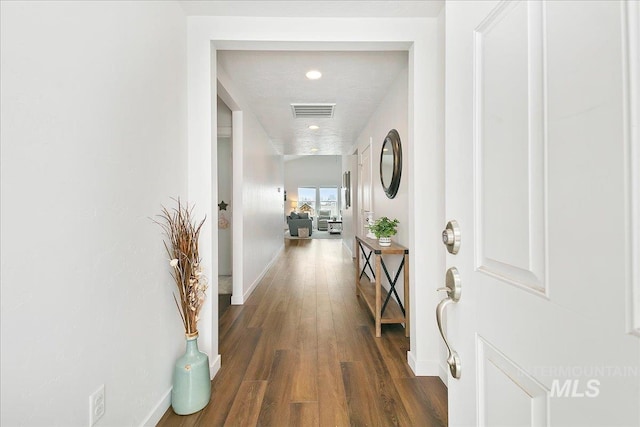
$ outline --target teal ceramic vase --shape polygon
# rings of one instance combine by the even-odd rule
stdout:
[[[211,390],[211,386],[208,356],[204,353],[199,351],[197,343],[198,333],[186,336],[186,349],[185,354],[176,361],[174,369],[173,382],[173,387],[171,397],[171,402],[174,412],[179,415],[188,415],[199,411],[207,405],[210,399]]]

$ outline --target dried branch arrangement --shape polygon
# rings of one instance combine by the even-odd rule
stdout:
[[[178,290],[179,299],[174,292],[174,298],[185,329],[187,336],[197,336],[197,322],[199,318],[199,313],[204,301],[207,287],[207,279],[202,273],[198,248],[198,240],[200,231],[206,218],[197,223],[192,220],[193,207],[189,208],[188,205],[182,205],[180,199],[176,199],[177,208],[169,210],[163,206],[162,213],[158,216],[161,220],[153,221],[162,227],[168,240],[163,241],[165,248],[169,256],[172,275]]]

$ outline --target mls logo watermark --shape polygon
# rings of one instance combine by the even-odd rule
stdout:
[[[583,380],[577,379],[568,379],[564,380],[554,379],[551,385],[551,397],[563,397],[580,398],[585,397],[590,398],[594,398],[598,396],[600,392],[600,381],[596,379]]]
[[[555,398],[597,398],[601,393],[606,393],[606,390],[614,390],[615,381],[627,381],[624,379],[633,379],[635,382],[640,375],[640,366],[594,365],[587,365],[559,366],[533,366],[526,370],[531,376],[551,379],[550,397]]]

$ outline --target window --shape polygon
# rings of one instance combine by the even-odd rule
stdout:
[[[331,216],[339,216],[338,200],[339,195],[337,187],[322,187],[318,188],[314,187],[299,187],[298,191],[297,212],[309,212],[312,216],[317,214],[317,210],[329,210]]]
[[[320,187],[319,190],[320,210],[331,210],[331,216],[338,216],[338,191],[337,187]]]
[[[298,187],[298,212],[309,212],[310,215],[314,215],[316,208],[316,188],[312,187]]]

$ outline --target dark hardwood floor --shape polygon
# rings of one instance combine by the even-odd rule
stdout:
[[[219,320],[221,368],[212,382],[212,395],[209,405],[197,414],[178,417],[170,408],[159,422],[160,426],[447,426],[447,391],[439,377],[415,377],[405,361],[409,343],[400,325],[383,325],[382,338],[375,338],[374,323],[364,303],[356,297],[354,286],[355,266],[339,240],[285,240],[285,250],[243,306],[229,306]]]
[[[219,294],[218,297],[218,318],[220,319],[224,314],[228,308],[231,304],[231,299],[232,295],[230,294]]]

